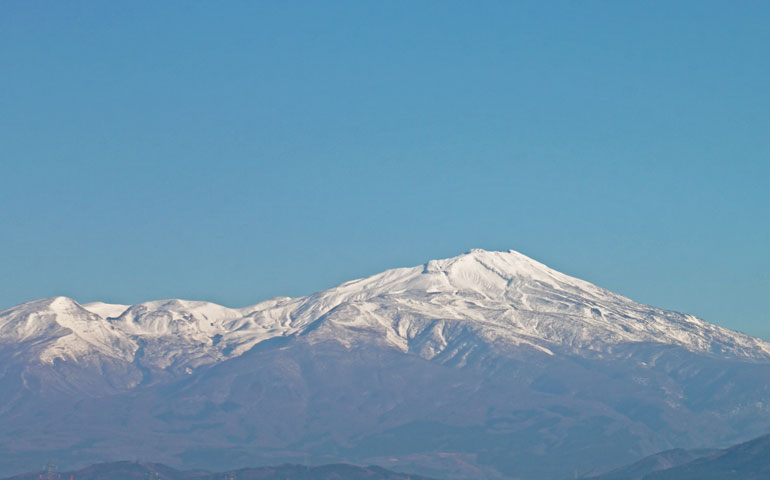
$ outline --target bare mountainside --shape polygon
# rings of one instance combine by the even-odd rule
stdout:
[[[68,468],[98,462],[138,457],[179,467],[224,470],[252,464],[356,462],[450,478],[562,479],[587,474],[599,467],[619,466],[664,449],[708,447],[744,440],[770,430],[770,343],[713,325],[692,316],[647,306],[553,270],[517,252],[472,251],[457,257],[389,271],[301,298],[277,298],[247,308],[231,309],[210,303],[179,300],[156,301],[130,306],[97,303],[81,305],[64,296],[27,303],[0,313],[0,473],[11,475],[51,459]]]

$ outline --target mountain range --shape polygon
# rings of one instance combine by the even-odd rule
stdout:
[[[363,467],[347,464],[336,464],[317,466],[307,466],[287,464],[273,467],[245,468],[227,472],[216,473],[200,470],[189,470],[181,471],[162,464],[126,461],[103,463],[89,466],[76,471],[64,472],[56,472],[50,469],[43,471],[25,473],[4,480],[38,480],[42,478],[57,480],[71,478],[75,480],[192,480],[363,480],[435,480],[427,477],[398,473],[375,466]]]
[[[642,304],[554,270],[518,252],[475,251],[409,268],[398,268],[303,297],[273,299],[237,310],[207,302],[178,300],[153,301],[130,306],[99,303],[79,304],[66,296],[33,301],[0,312],[0,475],[13,475],[50,460],[68,469],[97,462],[136,458],[187,469],[229,470],[250,464],[355,462],[443,478],[562,480],[630,463],[661,450],[721,447],[770,432],[770,343],[686,315]]]

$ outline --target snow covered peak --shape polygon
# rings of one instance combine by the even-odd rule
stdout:
[[[62,326],[58,320],[62,320],[65,324],[68,318],[73,317],[87,317],[92,314],[86,310],[71,298],[59,296],[29,302],[16,306],[4,311],[0,312],[0,325],[13,327],[16,319],[23,319],[32,331],[36,328],[45,329],[54,325],[58,327]]]
[[[222,333],[226,330],[224,323],[230,320],[240,317],[240,313],[236,310],[208,302],[172,299],[146,302],[129,307],[117,318],[111,320],[111,324],[135,335],[156,335],[186,336],[197,339],[201,334],[207,337],[211,334]]]
[[[493,251],[475,250],[470,253],[447,260],[466,265],[473,263],[476,268],[488,270],[501,277],[510,281],[516,279],[542,282],[549,285],[570,288],[577,288],[592,291],[596,293],[605,291],[588,282],[562,273],[515,250],[501,251]]]
[[[437,274],[446,276],[451,284],[460,289],[467,289],[491,294],[500,293],[506,289],[510,282],[538,281],[555,287],[559,285],[588,289],[596,288],[589,283],[563,274],[514,250],[504,251],[487,251],[479,249],[472,249],[468,253],[452,258],[440,260],[432,260],[425,265],[423,274]]]
[[[62,313],[82,310],[82,306],[72,299],[64,296],[56,296],[32,301],[21,304],[3,312],[0,312],[0,316],[10,311],[21,312],[58,312]]]
[[[48,305],[51,310],[64,312],[69,311],[77,310],[81,308],[79,304],[72,299],[67,297],[59,296],[48,299]]]
[[[513,250],[505,252],[474,249],[466,253],[452,258],[432,260],[421,266],[388,270],[372,276],[347,282],[309,297],[313,301],[318,301],[321,309],[350,301],[356,301],[386,295],[403,295],[412,296],[444,294],[450,296],[462,295],[504,301],[509,299],[511,292],[520,290],[525,286],[567,291],[573,294],[593,297],[613,294],[582,280],[565,275]]]
[[[44,363],[53,363],[57,358],[76,361],[80,358],[88,358],[97,355],[125,360],[129,358],[134,347],[130,341],[120,332],[113,331],[101,316],[86,309],[69,297],[54,297],[22,304],[0,313],[0,345],[8,345],[20,347],[24,356],[31,356]]]

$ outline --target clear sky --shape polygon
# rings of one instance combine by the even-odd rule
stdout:
[[[67,295],[77,300],[128,303],[176,297],[244,306],[278,295],[301,295],[389,268],[457,255],[471,248],[515,249],[555,268],[646,303],[699,315],[705,320],[770,338],[770,1],[651,1],[495,2],[408,1],[78,2],[5,0],[0,11],[0,308],[46,296]]]

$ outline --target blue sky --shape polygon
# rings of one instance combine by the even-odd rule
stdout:
[[[558,269],[646,303],[699,315],[709,321],[770,338],[770,276],[770,2],[429,2],[171,2],[5,2],[0,5],[0,260],[0,308],[50,295],[125,303],[177,297],[244,306],[277,295],[300,295],[396,266],[411,266],[476,248],[517,250]]]

